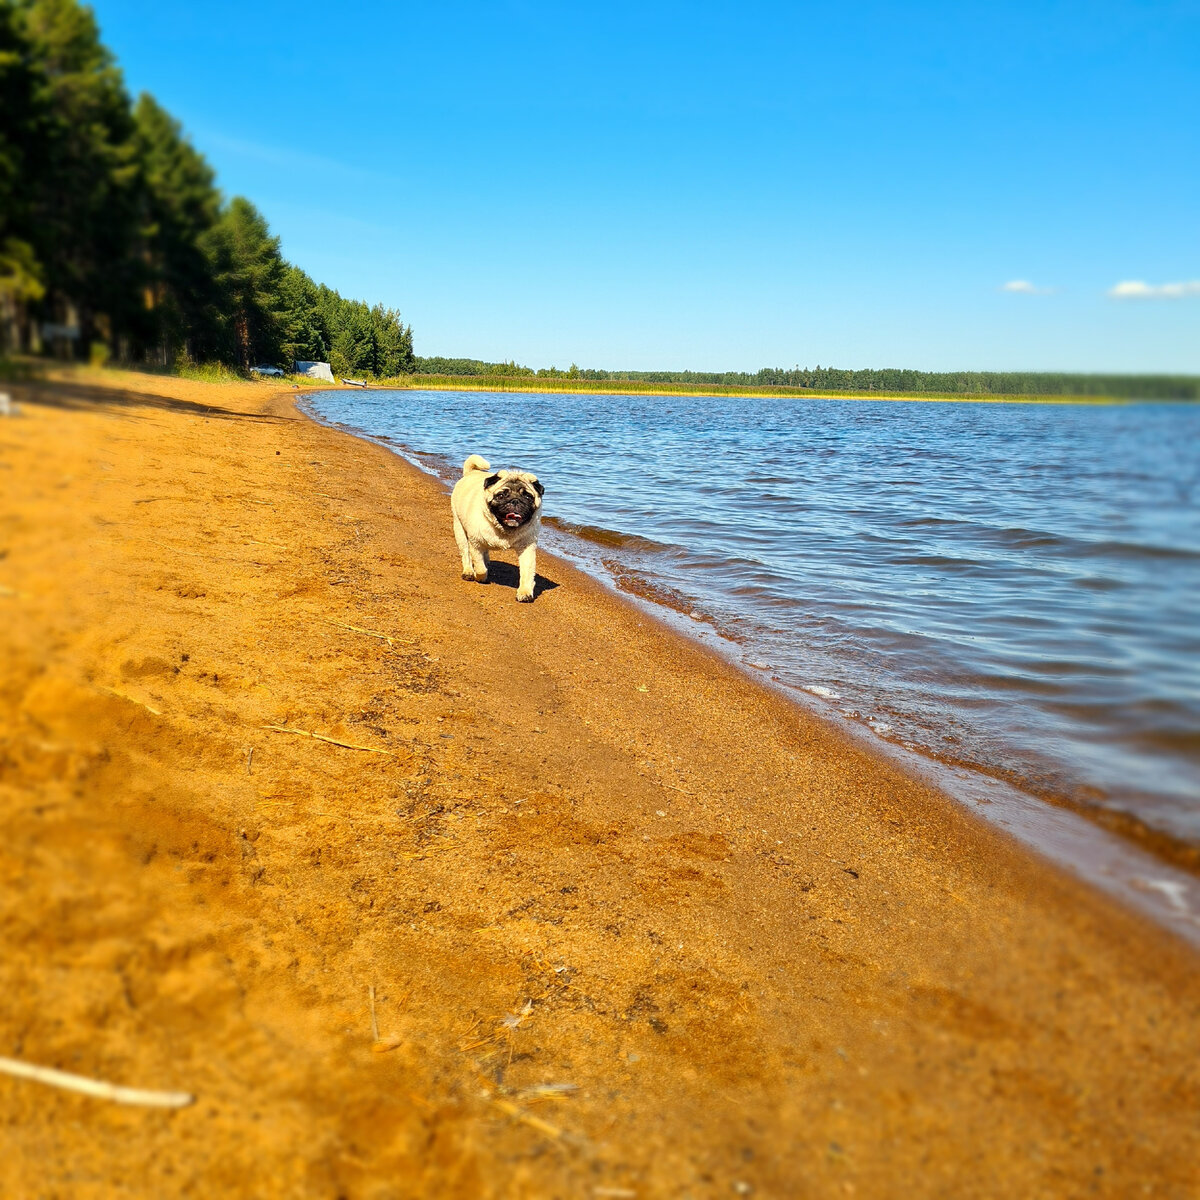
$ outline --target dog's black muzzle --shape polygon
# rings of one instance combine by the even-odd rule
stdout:
[[[516,529],[529,522],[535,510],[534,500],[525,489],[515,491],[502,490],[491,497],[488,502],[489,508],[500,524],[507,529]]]

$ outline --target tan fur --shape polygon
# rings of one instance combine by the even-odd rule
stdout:
[[[536,547],[540,526],[541,497],[534,486],[538,477],[528,472],[502,470],[496,473],[501,477],[490,489],[485,489],[485,481],[492,472],[488,462],[479,455],[472,455],[463,463],[463,475],[453,488],[451,498],[455,538],[461,554],[463,578],[486,584],[488,579],[489,551],[508,550],[518,553],[519,584],[515,599],[521,602],[532,601],[536,569]],[[503,526],[488,507],[488,498],[507,483],[510,487],[516,481],[524,485],[534,502],[533,516],[525,525],[512,530]]]

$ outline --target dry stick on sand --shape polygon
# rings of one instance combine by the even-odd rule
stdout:
[[[361,751],[393,756],[395,752],[388,750],[349,743],[310,731],[275,725],[263,725],[263,729],[307,737],[345,748]]]
[[[492,1097],[492,1103],[502,1112],[521,1123],[553,1139],[560,1139],[563,1135],[563,1129],[524,1111],[517,1105],[505,1099],[498,1097]]]
[[[654,780],[661,787],[676,791],[689,796],[694,796],[695,793],[679,786],[671,784],[661,780]]]
[[[370,1009],[370,1017],[373,1042],[372,1048],[375,1053],[384,1053],[397,1048],[403,1044],[401,1039],[393,1035],[386,1038],[381,1038],[376,1017],[375,996],[375,990],[374,985],[368,985],[368,994]]]
[[[384,633],[329,619],[325,619],[326,623],[351,631],[383,640],[391,646],[397,641],[407,645],[415,644],[414,639],[402,639]]]
[[[144,709],[155,716],[162,716],[161,711],[153,707],[149,704],[138,700],[127,694],[109,687],[101,686],[99,690],[109,695],[136,705]]]
[[[39,1066],[0,1056],[0,1073],[32,1080],[56,1087],[128,1105],[173,1108],[185,1107],[194,1103],[195,1097],[190,1093],[148,1090],[124,1087],[47,1067]]]

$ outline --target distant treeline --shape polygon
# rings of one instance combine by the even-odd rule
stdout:
[[[102,44],[92,11],[72,0],[0,0],[0,350],[172,366],[191,360],[241,367],[268,364],[290,368],[293,359],[329,361],[337,374],[397,375],[413,369],[412,331],[394,310],[345,299],[285,260],[263,216],[243,197],[223,201],[210,166],[183,134],[180,125],[147,94],[132,104],[113,56]]]
[[[547,379],[611,380],[658,384],[760,388],[781,387],[833,392],[923,393],[979,395],[1078,396],[1106,396],[1135,399],[1173,399],[1200,400],[1200,377],[1157,375],[1099,375],[1075,373],[1019,372],[926,372],[902,369],[769,368],[754,372],[638,371],[614,371],[576,367],[535,369],[512,363],[491,363],[472,359],[416,357],[413,368],[420,374],[447,376],[524,377]]]
[[[487,362],[475,359],[415,356],[412,369],[418,373],[432,375],[477,376],[535,376],[541,373],[531,368],[520,366],[514,362],[502,363]]]

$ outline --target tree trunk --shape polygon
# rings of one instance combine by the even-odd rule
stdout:
[[[235,321],[235,331],[238,343],[239,355],[243,369],[247,369],[251,366],[250,357],[250,347],[249,324],[245,312],[240,312]]]

